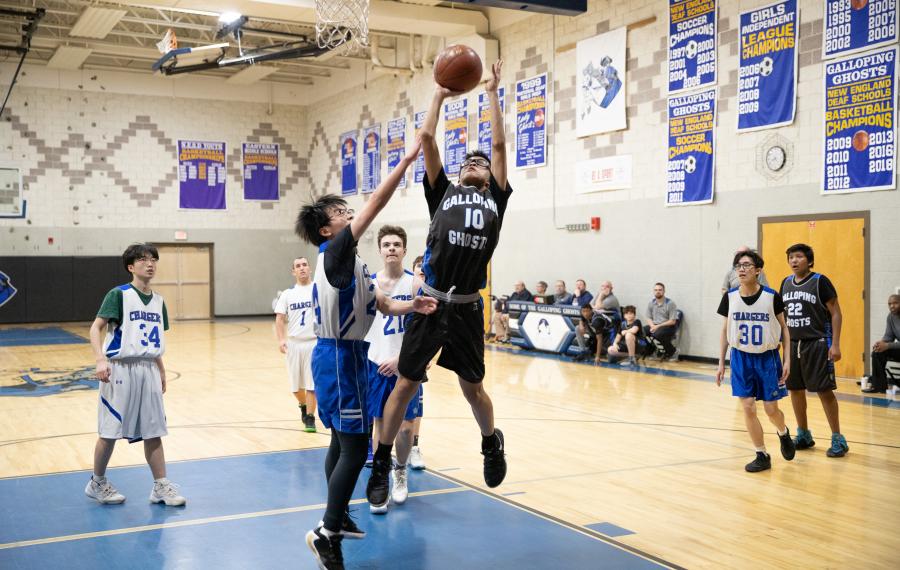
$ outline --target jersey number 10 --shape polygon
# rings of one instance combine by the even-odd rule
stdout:
[[[466,208],[465,215],[465,227],[473,227],[477,229],[484,229],[484,216],[483,211],[479,209],[475,210],[471,208]]]

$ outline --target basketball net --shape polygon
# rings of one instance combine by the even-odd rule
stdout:
[[[348,52],[353,53],[368,45],[368,24],[369,0],[316,0],[316,31],[317,43],[320,48],[334,49],[344,44]]]

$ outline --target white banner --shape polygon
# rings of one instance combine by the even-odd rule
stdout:
[[[617,156],[594,159],[577,163],[576,193],[580,194],[632,188],[632,155]]]
[[[577,60],[578,80],[582,84],[577,92],[576,132],[578,137],[626,129],[625,91],[626,77],[626,28],[622,27],[615,30],[580,41],[577,45]]]

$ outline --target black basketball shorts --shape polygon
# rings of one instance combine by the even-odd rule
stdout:
[[[474,303],[458,304],[439,302],[437,310],[429,315],[414,313],[404,335],[398,366],[400,375],[413,381],[420,381],[424,379],[427,365],[436,354],[441,351],[437,364],[456,373],[460,378],[471,383],[480,383],[485,376],[484,346],[483,303],[479,301]]]
[[[827,391],[836,389],[836,383],[833,362],[829,360],[828,355],[830,344],[826,338],[791,340],[791,349],[790,372],[786,384],[788,390],[807,390],[811,392]]]

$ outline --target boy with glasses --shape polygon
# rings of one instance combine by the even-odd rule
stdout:
[[[719,365],[716,375],[716,383],[719,387],[724,378],[726,350],[731,345],[731,376],[732,394],[740,399],[746,427],[756,450],[756,458],[744,467],[747,472],[760,472],[771,468],[771,459],[766,451],[763,430],[757,416],[756,400],[763,400],[765,412],[777,429],[782,455],[788,462],[794,458],[795,447],[785,423],[784,415],[778,407],[778,400],[786,396],[785,382],[791,368],[790,333],[784,319],[784,309],[781,297],[777,292],[760,284],[758,278],[764,264],[763,259],[754,250],[735,254],[733,264],[741,285],[726,291],[717,311],[724,319],[721,333]],[[778,353],[779,340],[784,351],[782,360]]]
[[[165,348],[164,331],[169,328],[166,306],[161,296],[150,289],[150,282],[155,274],[159,253],[154,246],[143,243],[129,246],[123,254],[123,264],[133,276],[131,283],[117,287],[108,292],[90,329],[91,345],[96,358],[96,377],[100,380],[98,410],[99,437],[95,445],[93,474],[85,489],[86,495],[102,504],[119,504],[126,500],[107,479],[106,470],[117,439],[125,439],[132,443],[143,441],[145,456],[155,482],[149,496],[150,503],[163,503],[169,506],[183,506],[187,501],[166,477],[166,466],[161,437],[168,434],[163,398],[166,388],[166,374],[162,359]]]

